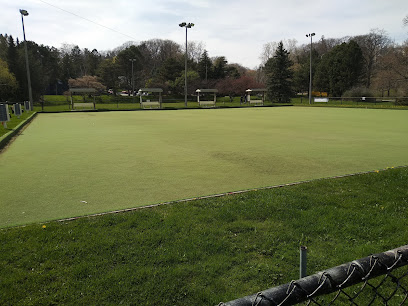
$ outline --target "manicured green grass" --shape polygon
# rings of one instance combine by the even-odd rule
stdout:
[[[389,101],[370,102],[366,101],[358,101],[350,99],[344,98],[329,98],[329,102],[321,103],[318,102],[309,104],[308,96],[302,98],[298,97],[291,99],[291,104],[299,106],[316,107],[326,107],[349,108],[360,108],[383,109],[408,109],[408,105],[397,104],[393,102]],[[385,97],[384,100],[388,100]]]
[[[11,226],[158,203],[180,199],[345,174],[408,164],[408,124],[405,111],[353,109],[305,108],[286,107],[275,108],[126,112],[41,114],[33,121],[7,150],[0,155],[0,184],[4,190],[0,204],[0,227]]]
[[[14,129],[25,120],[30,117],[33,113],[34,112],[23,112],[19,119],[18,117],[12,114],[9,122],[7,122],[7,128],[3,128],[5,127],[1,124],[0,125],[0,140],[1,138],[1,137],[10,132]]]
[[[406,223],[408,204],[408,168],[401,168],[337,179],[319,180],[299,185],[169,205],[125,213],[80,219],[69,222],[54,222],[29,225],[25,227],[4,229],[0,231],[0,305],[46,305],[57,304],[86,305],[215,305],[285,283],[298,278],[299,245],[308,246],[308,274],[404,245],[408,234]]]

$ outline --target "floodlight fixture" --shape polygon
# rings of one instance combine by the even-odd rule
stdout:
[[[19,10],[22,15],[24,16],[28,16],[29,14],[27,10],[26,10],[21,9]]]
[[[178,25],[181,27],[185,27],[186,31],[186,41],[185,58],[185,106],[187,109],[187,59],[188,55],[187,50],[188,46],[187,41],[187,31],[188,29],[193,27],[194,25],[194,23],[189,23],[183,22]]]

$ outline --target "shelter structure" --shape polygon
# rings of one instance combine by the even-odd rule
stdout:
[[[72,110],[74,110],[78,107],[83,108],[91,108],[95,109],[95,97],[96,89],[94,88],[71,88],[69,89],[71,101],[71,106]],[[76,95],[74,94],[88,95],[92,95],[93,97],[93,102],[74,102],[73,99],[73,95]]]
[[[197,101],[200,107],[201,106],[210,106],[215,107],[216,103],[216,95],[218,92],[218,90],[216,89],[198,89],[196,90],[197,96]],[[213,97],[209,100],[205,100],[205,98],[208,96]]]
[[[153,109],[151,108],[156,108],[161,109],[162,107],[162,95],[163,89],[161,88],[142,88],[138,90],[138,94],[140,97],[140,104],[142,109],[148,108]],[[150,94],[151,93],[154,95],[151,97],[148,98],[150,99],[143,100],[143,96]]]
[[[265,94],[267,91],[267,89],[263,88],[261,89],[248,89],[246,90],[247,98],[248,99],[246,99],[250,106],[251,105],[264,105],[265,99]],[[252,99],[251,101],[251,94],[256,94],[261,99]]]

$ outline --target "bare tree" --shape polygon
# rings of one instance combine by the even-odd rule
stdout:
[[[380,65],[380,69],[375,79],[375,85],[379,90],[388,92],[392,89],[399,91],[401,95],[407,95],[408,77],[408,42],[404,43],[406,44],[401,45],[391,46],[387,49],[387,53],[381,58]]]
[[[347,43],[350,39],[348,36],[340,38],[327,38],[326,39],[324,35],[322,35],[320,40],[315,43],[314,42],[314,47],[320,56],[322,56],[327,53],[331,51],[332,49],[338,45],[342,44],[343,42]],[[307,49],[310,50],[310,49],[311,48]]]
[[[261,66],[264,66],[269,59],[273,57],[278,47],[279,43],[280,42],[269,42],[265,44],[264,44],[262,52],[260,56],[261,64]],[[282,42],[285,47],[285,48],[290,54],[290,59],[293,60],[293,58],[297,49],[297,40],[295,39],[286,39],[282,41]]]
[[[188,43],[188,59],[194,61],[192,62],[198,63],[204,51],[204,45],[202,42],[198,42],[193,41],[189,42]],[[183,52],[185,52],[185,45],[183,49]]]
[[[141,42],[139,49],[144,59],[143,72],[143,78],[148,79],[152,77],[157,74],[161,66],[167,59],[172,58],[176,58],[181,56],[181,49],[180,45],[170,40],[154,39],[149,40]]]
[[[359,45],[362,50],[365,64],[365,85],[368,89],[370,87],[372,78],[376,72],[377,68],[377,64],[381,56],[386,52],[387,48],[391,43],[391,41],[387,34],[384,30],[376,29],[372,29],[369,34],[365,35],[357,36],[353,38]]]

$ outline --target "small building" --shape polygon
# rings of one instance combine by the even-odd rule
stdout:
[[[162,107],[162,95],[163,89],[161,88],[143,88],[139,89],[138,94],[140,98],[140,104],[142,109],[148,108],[153,109],[151,108],[156,108],[161,109]],[[148,99],[143,100],[143,97],[150,94],[150,93],[154,94]]]
[[[251,105],[264,105],[265,99],[265,95],[267,91],[268,90],[264,88],[262,89],[248,89],[246,90],[247,98],[248,99],[246,99],[250,106]],[[258,97],[258,99],[251,99],[251,94],[256,94]],[[260,100],[259,98],[260,96]]]
[[[94,88],[70,88],[69,91],[70,92],[71,106],[72,110],[76,109],[77,107],[84,108],[91,108],[95,109],[95,97],[96,89]],[[93,102],[74,102],[73,99],[73,95],[79,95],[77,94],[84,95],[92,95],[93,97]]]
[[[216,89],[198,89],[196,90],[197,96],[197,101],[199,105],[204,107],[206,106],[215,107],[216,103],[216,95],[218,92],[218,90]],[[209,99],[208,100],[208,95],[211,98]]]

